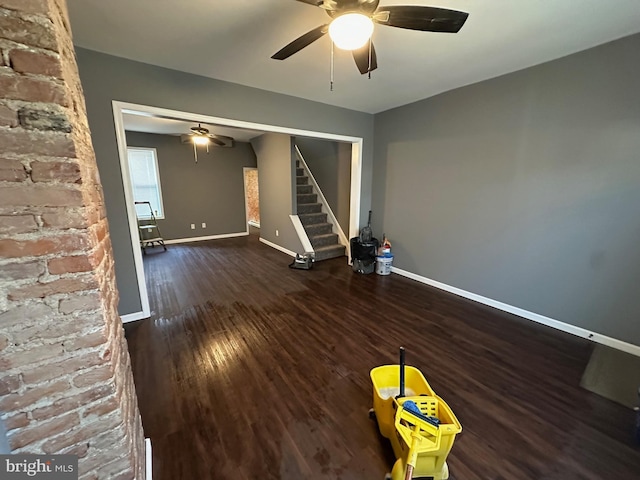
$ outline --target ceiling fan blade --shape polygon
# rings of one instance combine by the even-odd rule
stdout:
[[[373,17],[374,22],[384,25],[414,30],[425,31],[451,33],[457,33],[464,24],[469,14],[464,12],[433,7],[417,6],[387,6],[381,8],[376,11]]]
[[[323,4],[323,0],[295,0],[302,3],[304,3],[309,4],[315,6],[320,6]]]
[[[361,74],[365,74],[376,69],[377,67],[377,57],[373,43],[371,43],[371,68],[369,68],[369,42],[366,45],[358,49],[352,51],[353,57],[357,66],[357,67]]]
[[[319,7],[327,11],[335,11],[345,6],[349,8],[353,8],[368,4],[370,5],[375,4],[375,7],[371,8],[367,8],[369,12],[373,12],[377,6],[380,0],[296,0],[296,1]]]
[[[210,141],[216,145],[221,146],[225,146],[226,144],[224,141],[219,139],[214,136],[209,136]]]
[[[271,59],[283,60],[298,52],[323,36],[328,32],[328,24],[324,24],[306,33],[293,41],[272,56]]]

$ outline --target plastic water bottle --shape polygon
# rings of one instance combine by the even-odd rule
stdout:
[[[381,251],[383,257],[390,258],[391,256],[391,245],[387,238],[386,239],[386,235],[383,235],[383,243]]]

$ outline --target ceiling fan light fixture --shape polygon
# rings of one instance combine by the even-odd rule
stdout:
[[[332,40],[337,47],[344,50],[355,50],[364,46],[369,40],[373,32],[374,26],[373,22],[370,17],[359,13],[349,13],[340,16],[333,20],[329,27],[329,34]]]
[[[193,143],[197,145],[207,145],[211,142],[210,141],[209,137],[202,135],[194,135],[192,138]]]

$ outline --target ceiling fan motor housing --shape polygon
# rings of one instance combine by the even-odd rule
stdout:
[[[326,8],[326,11],[329,16],[333,18],[349,13],[360,13],[369,16],[371,16],[377,8],[380,0],[338,0],[334,1],[330,0],[324,4],[334,5],[333,8]]]
[[[191,127],[190,129],[194,134],[201,135],[207,135],[209,134],[209,130],[208,129],[203,127],[200,124],[196,127]]]

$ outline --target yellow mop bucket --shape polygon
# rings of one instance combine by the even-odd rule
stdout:
[[[410,479],[416,477],[431,477],[435,480],[446,480],[449,476],[446,459],[453,445],[455,435],[461,432],[462,427],[448,405],[435,394],[420,371],[414,367],[404,365],[404,348],[400,349],[400,365],[387,365],[374,368],[370,373],[373,386],[373,409],[381,434],[390,440],[397,459],[391,473],[391,480]]]

